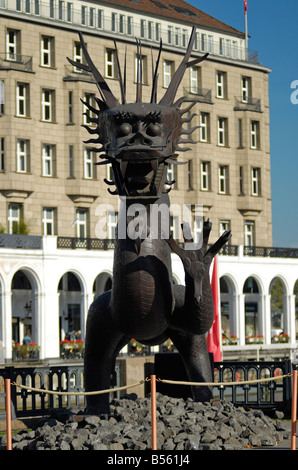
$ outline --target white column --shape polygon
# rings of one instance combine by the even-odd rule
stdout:
[[[264,321],[264,344],[271,344],[271,296],[270,294],[266,294],[265,296],[264,294],[264,303],[263,301],[264,309],[264,317],[263,315]]]
[[[239,328],[239,339],[240,345],[245,345],[245,295],[243,294],[239,294],[238,297],[238,308]]]
[[[41,354],[43,359],[48,358],[58,358],[60,354],[59,331],[59,292],[46,292],[43,296],[42,320],[41,325],[42,341],[42,345]]]
[[[289,342],[292,343],[296,343],[296,333],[295,310],[296,296],[293,294],[291,294],[287,296],[287,318],[288,316],[287,323],[289,329],[288,331],[289,337]]]
[[[12,291],[8,292],[2,292],[2,305],[3,311],[2,309],[3,321],[3,340],[5,351],[5,359],[12,360]]]

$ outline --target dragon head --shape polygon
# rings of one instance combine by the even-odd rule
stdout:
[[[86,63],[77,63],[68,58],[69,62],[76,67],[92,73],[100,93],[101,98],[96,98],[98,110],[85,101],[84,103],[94,115],[90,120],[96,127],[84,126],[90,134],[97,134],[96,138],[89,139],[84,143],[102,144],[94,150],[100,153],[100,157],[103,161],[96,163],[100,165],[111,163],[115,180],[105,182],[116,186],[116,191],[107,190],[111,193],[132,198],[158,198],[165,190],[165,185],[171,186],[175,181],[167,181],[167,167],[169,163],[177,164],[177,152],[190,150],[179,145],[182,143],[194,143],[189,137],[197,127],[185,130],[182,124],[190,122],[194,114],[183,118],[183,115],[189,112],[197,101],[193,101],[185,109],[181,110],[181,105],[186,99],[182,98],[174,102],[177,90],[186,69],[204,60],[207,55],[189,62],[195,36],[195,28],[193,28],[188,47],[185,55],[162,99],[157,103],[157,90],[158,68],[162,47],[161,42],[153,76],[151,99],[150,103],[142,103],[142,61],[141,44],[137,42],[138,48],[137,55],[138,61],[136,103],[126,103],[126,57],[123,80],[119,62],[116,41],[115,44],[116,60],[122,100],[121,104],[114,96],[105,80],[93,63],[89,55],[81,32],[79,35]]]

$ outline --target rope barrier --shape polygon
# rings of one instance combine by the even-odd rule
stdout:
[[[288,373],[288,374],[275,377],[266,378],[247,381],[225,382],[196,382],[176,381],[165,379],[154,379],[159,382],[170,384],[182,385],[199,386],[230,386],[235,385],[239,386],[248,384],[261,383],[270,381],[279,380],[287,377],[291,377],[292,374]],[[50,394],[57,395],[83,395],[88,396],[92,395],[101,394],[119,391],[134,387],[141,385],[146,381],[152,381],[148,377],[142,380],[142,381],[116,388],[109,389],[97,391],[83,392],[65,392],[52,390],[40,389],[22,385],[12,382],[12,386],[13,385],[20,388],[37,392]]]
[[[156,379],[156,375],[151,375],[150,378],[147,377],[141,381],[133,384],[111,389],[89,392],[64,392],[52,390],[39,389],[18,384],[14,382],[11,383],[10,379],[6,379],[6,411],[7,433],[7,450],[12,450],[11,414],[11,400],[10,391],[11,385],[28,390],[57,395],[91,395],[100,394],[124,390],[141,385],[147,381],[151,381],[151,411],[152,433],[152,450],[157,450],[157,434],[156,411],[156,381],[163,382],[161,383],[184,385],[207,386],[229,386],[234,385],[239,386],[247,384],[260,383],[283,379],[284,378],[293,376],[293,391],[292,402],[295,401],[295,406],[292,405],[292,421],[291,444],[291,450],[296,450],[296,420],[297,408],[296,404],[297,398],[297,372],[295,369],[293,374],[289,373],[285,375],[248,381],[224,382],[217,382],[209,383],[176,381],[164,379]]]
[[[18,384],[14,382],[12,382],[12,386],[13,385],[20,388],[37,392],[50,394],[57,395],[84,395],[88,396],[92,395],[101,394],[119,391],[138,386],[138,385],[142,385],[146,380],[147,379],[143,379],[142,381],[132,384],[116,388],[109,389],[97,391],[83,392],[64,392],[52,390],[40,389],[26,386]]]

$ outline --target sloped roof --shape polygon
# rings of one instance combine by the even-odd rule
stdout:
[[[106,4],[110,6],[114,5],[118,7],[122,7],[140,12],[149,13],[165,18],[179,21],[182,23],[200,26],[240,36],[244,36],[244,33],[232,27],[209,15],[183,0],[112,0],[110,1],[104,0],[99,3],[105,5]]]

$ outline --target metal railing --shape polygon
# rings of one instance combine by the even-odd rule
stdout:
[[[279,258],[298,258],[298,248],[290,248],[268,247],[248,246],[244,246],[243,251],[244,256],[268,257]]]
[[[277,380],[260,383],[253,383],[259,379],[266,379],[291,374],[292,370],[291,360],[280,362],[247,362],[227,361],[214,363],[214,382],[236,382],[236,385],[222,385],[213,387],[213,397],[225,401],[229,401],[238,406],[247,406],[260,409],[277,409],[288,410],[292,392],[290,375]],[[62,366],[18,367],[6,367],[0,370],[0,419],[5,419],[5,379],[10,379],[12,384],[16,383],[41,390],[53,390],[59,392],[84,392],[84,384],[83,365]],[[49,394],[34,390],[21,389],[13,386],[11,391],[12,409],[12,419],[28,417],[49,415],[53,409],[62,410],[70,409],[86,403],[83,395],[61,395]],[[120,364],[116,361],[114,377],[112,387],[120,387]],[[163,379],[171,379],[171,372],[169,366],[164,377],[157,377]],[[168,385],[164,385],[165,389],[163,393],[173,396]],[[241,384],[241,381],[251,381],[252,383]],[[120,396],[119,391],[115,391],[116,397]],[[183,392],[180,386],[179,392],[183,397]],[[183,375],[179,380],[185,380]],[[190,390],[189,386],[185,384],[186,388]],[[176,355],[170,354],[171,358]]]
[[[235,97],[235,105],[234,110],[245,110],[257,112],[262,112],[261,107],[261,99],[250,97],[243,99],[243,97]]]
[[[10,70],[16,70],[21,71],[32,72],[33,70],[33,60],[32,56],[27,56],[18,54],[8,53],[0,53],[0,71],[1,69]]]
[[[0,248],[7,248],[30,249],[42,249],[43,245],[41,236],[24,235],[12,234],[6,234],[0,233]]]

